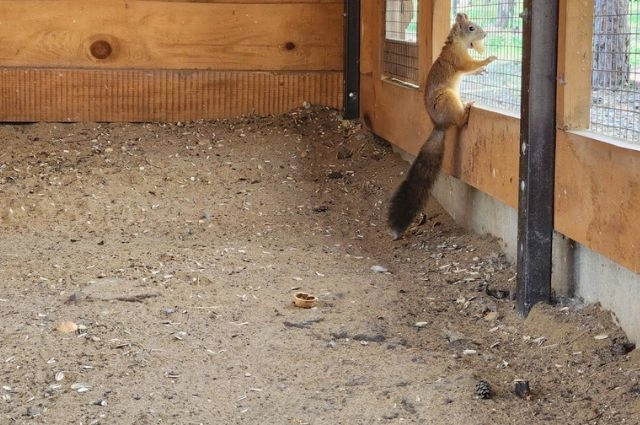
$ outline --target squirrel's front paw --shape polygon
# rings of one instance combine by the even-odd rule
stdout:
[[[468,123],[469,118],[471,109],[474,103],[473,101],[469,102],[464,105],[464,113],[462,117],[462,121],[458,123],[458,127],[461,128],[467,125]]]
[[[491,56],[490,56],[485,60],[489,63],[490,63],[498,59],[497,56],[493,55]]]

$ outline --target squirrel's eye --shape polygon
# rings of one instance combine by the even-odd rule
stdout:
[[[469,26],[469,31],[475,31],[475,27],[473,26]]]

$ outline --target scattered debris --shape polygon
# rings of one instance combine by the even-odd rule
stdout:
[[[294,306],[302,308],[311,308],[315,305],[317,301],[317,297],[303,292],[299,292],[294,295]]]
[[[71,321],[62,321],[56,325],[55,330],[62,333],[72,333],[77,332],[79,328],[77,324]]]
[[[284,321],[283,323],[286,327],[290,327],[304,329],[309,328],[314,324],[321,322],[325,319],[321,318],[312,318],[314,319],[310,319],[300,322],[296,323],[288,321]]]
[[[174,333],[173,332],[173,337],[177,340],[181,341],[185,339],[188,335],[188,333],[184,331],[179,331]]]
[[[282,117],[269,116],[184,123],[106,124],[8,124],[2,127],[4,148],[0,155],[0,221],[4,254],[0,266],[0,314],[5,331],[0,349],[2,422],[91,423],[118,422],[155,423],[188,416],[193,423],[312,423],[320,418],[327,423],[379,423],[385,415],[400,423],[489,422],[502,425],[521,417],[545,423],[634,424],[640,394],[638,356],[607,313],[590,304],[538,305],[524,322],[507,296],[515,271],[492,237],[479,237],[461,230],[434,201],[425,206],[426,215],[397,243],[390,242],[385,221],[387,202],[409,165],[364,130],[356,143],[349,127],[338,125],[339,111],[321,112],[315,107]],[[529,378],[540,400],[533,405],[513,395],[513,377]],[[316,295],[318,309],[301,309],[289,304],[297,291]],[[469,400],[480,377],[491,384],[493,402]],[[52,331],[63,318],[77,322],[75,334]],[[39,127],[38,142],[29,134]],[[34,418],[24,416],[30,405]]]
[[[498,320],[500,317],[499,313],[496,311],[491,311],[484,315],[484,320],[488,322],[492,322]]]
[[[94,297],[80,292],[76,292],[69,296],[65,302],[65,304],[78,303],[85,301],[91,302],[92,301],[111,301],[136,302],[142,302],[147,299],[152,298],[158,297],[161,295],[158,293],[145,293],[129,295],[117,295],[110,297]]]
[[[41,403],[40,405],[27,407],[27,410],[26,415],[32,418],[34,418],[42,415],[43,409]]]
[[[145,293],[143,294],[139,294],[128,296],[120,296],[113,298],[116,300],[126,302],[142,302],[146,299],[158,297],[161,295],[157,293]]]
[[[89,391],[90,390],[90,386],[88,384],[82,383],[75,383],[70,386],[70,388],[73,390],[79,393],[84,393]]]
[[[530,397],[530,393],[529,380],[517,379],[515,380],[514,381],[514,393],[519,397],[525,399],[529,399]]]
[[[366,334],[357,334],[352,337],[353,340],[363,342],[383,342],[387,339],[386,338],[383,334],[372,334],[374,335]]]
[[[485,380],[481,380],[476,383],[475,388],[475,394],[476,398],[481,399],[488,399],[492,398],[492,389],[490,383]]]
[[[378,265],[373,265],[375,266],[371,266],[371,270],[375,273],[388,273],[388,269],[382,266]]]
[[[168,316],[172,314],[176,312],[175,308],[169,307],[163,307],[162,309],[162,313],[167,316]]]
[[[443,335],[446,340],[450,343],[454,343],[460,341],[465,341],[469,339],[466,335],[461,332],[449,329],[443,329]]]
[[[636,349],[636,344],[631,342],[625,337],[613,338],[612,344],[610,348],[612,355],[617,356],[623,356],[628,354]]]
[[[494,298],[502,300],[515,300],[515,291],[506,290],[502,289],[496,289],[490,288],[488,284],[485,288],[485,290],[486,294]]]

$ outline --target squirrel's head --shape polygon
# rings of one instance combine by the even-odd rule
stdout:
[[[463,13],[457,13],[454,25],[453,24],[452,30],[460,40],[463,40],[467,48],[472,48],[481,54],[484,52],[484,44],[483,40],[486,36],[485,31],[480,26],[469,20],[468,16]]]

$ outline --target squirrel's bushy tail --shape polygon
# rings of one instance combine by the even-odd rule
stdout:
[[[425,204],[426,200],[440,170],[444,151],[444,142],[445,130],[440,128],[434,128],[429,137],[422,147],[418,155],[412,164],[405,179],[398,188],[391,200],[389,211],[388,220],[394,239],[398,239],[404,232]]]

